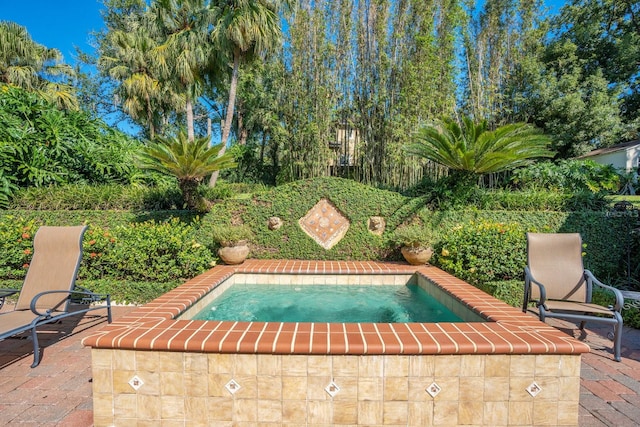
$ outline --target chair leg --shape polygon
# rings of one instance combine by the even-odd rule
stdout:
[[[579,327],[580,330],[584,330],[586,323],[586,321],[581,321]]]
[[[32,331],[33,350],[34,352],[34,360],[30,368],[34,368],[39,365],[40,361],[40,350],[37,333],[35,326],[31,331]]]
[[[619,320],[614,326],[614,335],[613,344],[614,360],[618,362],[622,361],[621,360],[621,350],[622,328],[623,322],[620,314],[616,312],[616,316]]]

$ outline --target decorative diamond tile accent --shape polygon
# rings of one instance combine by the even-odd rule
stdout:
[[[236,393],[241,387],[236,381],[232,379],[225,385],[225,387],[232,395]]]
[[[442,389],[441,388],[438,384],[434,382],[424,390],[434,398],[440,393]]]
[[[526,390],[532,397],[536,397],[542,390],[540,386],[535,382],[532,382],[526,389]]]
[[[132,377],[128,383],[133,389],[137,391],[138,389],[144,385],[144,381],[136,375],[133,377]]]
[[[332,397],[333,397],[339,393],[340,389],[338,385],[333,381],[332,381],[325,387],[325,391]]]
[[[329,249],[339,242],[345,235],[350,225],[349,220],[327,199],[322,198],[313,208],[311,208],[304,217],[300,218],[299,223],[304,232],[325,249]]]

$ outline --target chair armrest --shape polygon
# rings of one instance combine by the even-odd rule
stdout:
[[[525,285],[526,287],[525,292],[530,292],[531,284],[535,284],[539,290],[539,295],[540,295],[538,300],[534,300],[538,306],[545,304],[546,298],[546,291],[544,285],[536,280],[532,275],[527,265],[525,268]],[[529,294],[525,297],[529,300]]]
[[[38,316],[51,317],[51,313],[59,307],[74,294],[87,295],[87,297],[83,297],[81,301],[85,302],[85,300],[90,299],[89,303],[104,300],[109,301],[109,295],[106,294],[102,295],[91,292],[74,289],[69,291],[65,290],[57,290],[41,292],[34,296],[30,304],[31,311]],[[37,309],[37,301],[43,296],[52,294],[67,294],[68,296],[57,305],[49,308],[43,313]]]
[[[0,291],[0,298],[2,298],[10,296],[15,294],[19,292],[19,290],[17,289],[1,288]]]
[[[74,295],[78,294],[79,295],[83,295],[81,302],[83,304],[89,304],[95,302],[104,301],[108,301],[110,296],[109,294],[99,294],[92,291],[86,288],[77,285],[76,284],[72,293]]]
[[[613,307],[615,311],[620,312],[624,304],[624,298],[621,292],[616,288],[612,286],[604,284],[595,277],[591,271],[585,269],[584,273],[586,278],[593,284],[597,285],[602,288],[610,291],[614,294],[616,301],[614,307]]]
[[[31,311],[38,316],[51,317],[51,313],[61,305],[70,297],[71,291],[61,290],[55,290],[53,291],[47,291],[36,294],[31,301],[30,306]],[[55,306],[48,308],[45,313],[38,311],[37,307],[37,303],[40,298],[44,296],[50,294],[66,294],[69,296],[63,300]]]

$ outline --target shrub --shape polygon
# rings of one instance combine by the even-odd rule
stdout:
[[[113,184],[103,185],[69,185],[45,187],[32,187],[18,191],[11,202],[12,209],[45,210],[140,210],[145,209],[152,210],[175,209],[182,207],[182,197],[175,181],[173,185],[167,184],[156,187],[151,187]]]
[[[433,247],[435,240],[435,235],[429,227],[418,225],[410,225],[406,226],[401,226],[396,228],[393,232],[390,238],[390,243],[398,247],[404,246],[407,247]]]
[[[25,275],[32,257],[33,245],[33,237],[38,228],[34,219],[26,220],[22,218],[17,218],[13,216],[9,216],[0,222],[0,277],[7,279],[22,279]]]
[[[442,237],[439,244],[436,248],[434,264],[455,276],[477,286],[490,282],[503,281],[521,278],[526,261],[525,229],[517,223],[502,223],[487,221],[480,222],[472,221],[442,232]]]
[[[126,226],[107,231],[102,229],[89,230],[84,242],[83,265],[80,277],[93,279],[117,276],[118,278],[136,281],[144,281],[148,280],[167,281],[183,280],[193,277],[211,267],[213,259],[213,255],[207,246],[198,242],[192,226],[182,223],[177,218],[169,221],[158,223],[151,221]]]
[[[254,235],[250,227],[244,224],[240,225],[220,224],[212,227],[211,230],[211,239],[221,246],[226,247],[234,246],[244,241],[248,241],[252,239]]]
[[[591,160],[561,160],[555,163],[551,162],[538,162],[526,167],[513,171],[512,182],[520,188],[529,188],[553,190],[573,193],[587,191],[594,193],[602,192],[609,193],[618,191],[621,178],[612,165],[601,165]]]
[[[506,280],[508,281],[487,282],[480,284],[478,287],[482,290],[502,301],[514,307],[521,307],[523,302],[524,290],[524,280]]]

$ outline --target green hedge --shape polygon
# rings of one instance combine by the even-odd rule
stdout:
[[[207,269],[217,262],[216,248],[211,235],[212,228],[222,225],[248,224],[254,232],[251,256],[255,258],[271,258],[342,260],[401,260],[399,249],[390,242],[393,229],[404,223],[420,224],[440,237],[433,263],[456,275],[507,300],[518,298],[508,283],[521,281],[525,260],[525,231],[580,232],[586,245],[584,264],[605,282],[625,276],[626,249],[632,242],[628,217],[607,217],[603,211],[583,211],[579,212],[480,210],[473,206],[464,210],[430,211],[423,197],[407,197],[395,192],[381,190],[340,178],[320,178],[300,181],[236,198],[230,193],[212,204],[210,212],[202,215],[179,210],[157,211],[135,210],[22,210],[0,211],[0,280],[18,280],[24,277],[29,260],[33,234],[40,225],[70,225],[85,224],[89,226],[84,242],[84,258],[80,273],[80,281],[94,282],[125,301],[143,301]],[[328,198],[351,223],[344,238],[330,250],[325,250],[303,232],[297,221],[322,198]],[[383,236],[373,235],[367,228],[370,216],[382,216],[387,223]],[[281,217],[283,224],[279,230],[268,229],[268,219],[273,216]],[[637,251],[632,253],[632,260],[637,258]],[[449,254],[443,257],[443,248]]]

